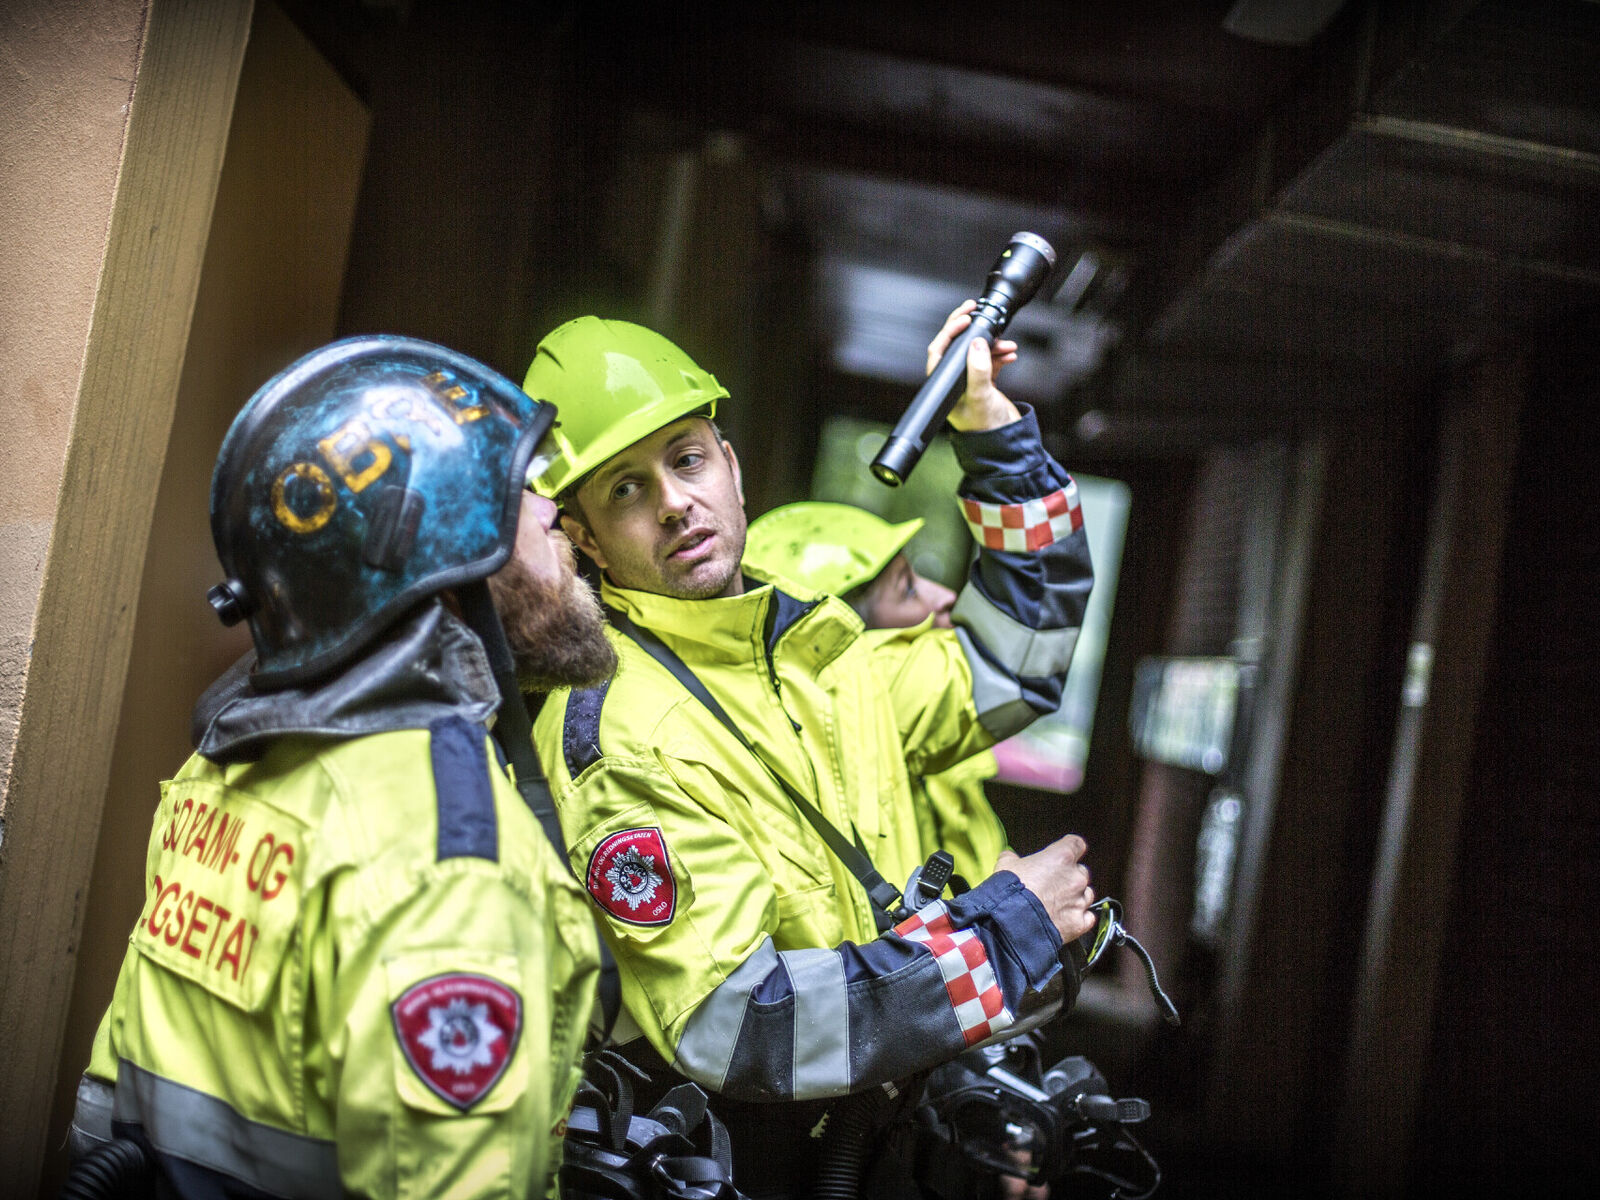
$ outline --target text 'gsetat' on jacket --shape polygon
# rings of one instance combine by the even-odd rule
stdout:
[[[1060,940],[1039,901],[1007,871],[879,936],[865,889],[832,853],[766,768],[778,773],[848,838],[858,838],[882,876],[899,885],[923,859],[910,777],[942,771],[1056,708],[1093,579],[1075,486],[1043,448],[1031,410],[1003,429],[952,436],[964,474],[959,497],[981,549],[952,614],[955,630],[866,632],[848,605],[749,573],[743,596],[689,601],[603,585],[601,599],[659,637],[695,673],[759,753],[764,765],[669,673],[627,636],[611,631],[622,665],[609,685],[550,696],[534,733],[552,783],[573,864],[597,906],[620,968],[628,1018],[670,1065],[708,1088],[745,1100],[830,1097],[911,1074],[1005,1030],[1057,1010],[1068,987],[1058,963]]]
[[[151,1150],[176,1195],[525,1197],[553,1194],[562,1125],[574,1094],[598,968],[593,916],[586,900],[500,764],[486,730],[496,697],[481,647],[465,628],[434,606],[322,692],[250,695],[242,688],[207,725],[201,749],[163,789],[147,852],[146,895],[81,1091],[76,1134],[135,1138]],[[98,1130],[92,1100],[114,1088]]]

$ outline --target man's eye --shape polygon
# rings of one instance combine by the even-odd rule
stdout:
[[[700,451],[687,451],[680,455],[677,461],[678,467],[682,469],[691,469],[700,465],[704,457]]]
[[[625,499],[632,495],[638,488],[638,484],[633,481],[624,481],[615,485],[611,494],[613,500],[620,500]]]

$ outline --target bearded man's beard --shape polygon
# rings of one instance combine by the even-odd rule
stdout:
[[[513,558],[487,581],[517,666],[519,684],[526,691],[548,691],[557,687],[590,687],[612,676],[617,666],[616,654],[606,637],[600,603],[591,588],[572,571],[562,571],[561,583],[554,587],[534,577],[519,559]]]

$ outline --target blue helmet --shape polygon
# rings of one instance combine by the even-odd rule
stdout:
[[[257,654],[254,684],[269,688],[301,684],[350,660],[407,610],[434,593],[484,578],[504,564],[513,549],[522,488],[534,450],[554,420],[554,407],[531,399],[515,384],[466,355],[418,339],[378,335],[342,339],[306,355],[261,387],[244,406],[224,438],[212,480],[210,515],[215,548],[228,578],[207,595],[225,624],[248,618]]]

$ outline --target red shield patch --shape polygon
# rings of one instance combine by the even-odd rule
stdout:
[[[651,927],[668,925],[674,918],[676,905],[676,889],[662,832],[658,827],[629,829],[610,835],[597,845],[590,858],[586,874],[586,886],[591,895],[608,914],[630,924]]]
[[[408,988],[391,1006],[393,1025],[406,1058],[423,1082],[440,1098],[464,1111],[489,1093],[504,1072],[516,1048],[522,1021],[522,1002],[517,992],[492,978],[476,974],[454,973],[431,977]]]

